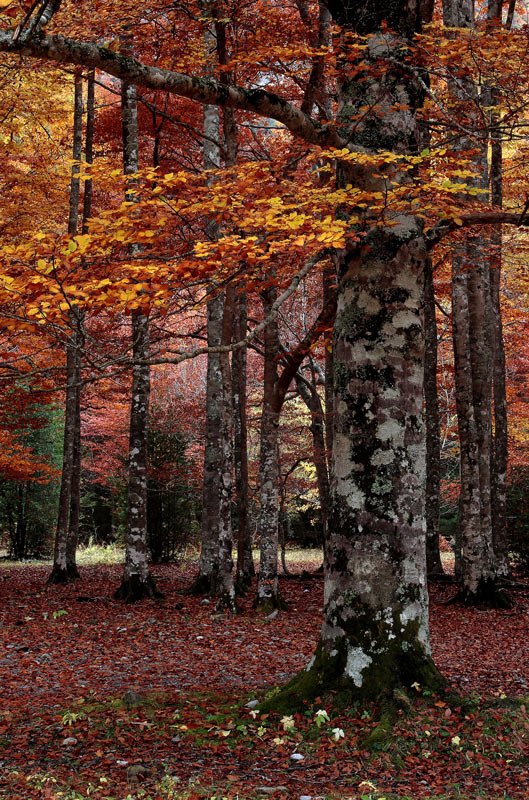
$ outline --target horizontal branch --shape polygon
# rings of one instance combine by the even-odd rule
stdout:
[[[525,227],[529,226],[529,219],[524,213],[518,214],[510,212],[494,211],[488,212],[474,212],[466,214],[462,214],[457,220],[453,219],[442,220],[437,223],[426,233],[425,237],[428,250],[430,250],[437,244],[447,235],[462,228],[477,226],[506,224],[518,227]]]
[[[276,121],[282,124],[293,134],[309,143],[326,147],[344,148],[345,142],[338,134],[333,124],[321,123],[304,113],[300,109],[273,93],[261,88],[249,89],[234,85],[228,85],[212,79],[200,78],[147,65],[130,56],[126,56],[94,43],[78,41],[59,35],[50,35],[40,32],[33,36],[14,39],[9,31],[2,30],[0,34],[0,52],[12,53],[54,61],[60,64],[75,64],[100,70],[129,83],[191,99],[204,104],[225,106],[253,113]]]

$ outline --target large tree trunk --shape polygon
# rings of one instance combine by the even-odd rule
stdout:
[[[131,316],[133,361],[130,415],[128,477],[128,508],[125,567],[121,584],[115,594],[117,598],[132,602],[148,597],[160,596],[149,570],[147,540],[147,471],[150,386],[149,345],[149,317],[141,311],[134,311]],[[128,175],[136,173],[139,167],[139,150],[136,87],[122,82],[121,97],[124,172]]]
[[[53,568],[47,582],[51,584],[67,583],[78,577],[77,570],[69,569],[68,550],[68,543],[70,508],[74,475],[75,449],[77,410],[79,398],[79,376],[77,368],[78,360],[77,314],[74,308],[69,314],[70,330],[66,346],[66,392],[63,446],[63,460],[59,501],[58,517],[55,540]],[[69,235],[73,236],[77,233],[80,191],[79,164],[82,154],[82,124],[83,104],[81,71],[75,72],[74,87],[73,159],[75,163],[72,167],[70,191],[68,228]]]
[[[309,666],[268,703],[285,707],[332,690],[363,701],[391,694],[398,686],[406,690],[414,683],[436,689],[443,681],[431,659],[428,628],[424,515],[425,445],[423,415],[423,304],[424,272],[427,256],[420,219],[402,214],[389,228],[373,227],[357,250],[339,257],[338,311],[334,328],[335,413],[333,459],[332,502],[328,545],[326,549],[324,618],[319,646]],[[345,77],[339,85],[340,121],[344,127],[356,119],[350,133],[351,142],[373,150],[380,148],[402,153],[417,150],[417,125],[413,108],[422,101],[405,69],[392,70],[388,63],[392,55],[398,63],[405,38],[419,28],[419,3],[400,0],[385,5],[371,0],[363,3],[328,3],[337,23],[365,35],[374,34],[363,59],[377,62],[377,53],[386,58],[383,71],[372,72],[369,67],[351,83]],[[355,111],[377,102],[377,112],[359,123]],[[383,23],[398,33],[378,35]],[[344,168],[341,183],[351,182],[351,177]],[[365,176],[377,187],[376,175]]]
[[[334,415],[334,373],[333,347],[331,342],[325,347],[325,435],[328,473],[330,474],[332,467],[333,433]],[[325,269],[323,277],[323,301],[324,307],[329,301],[331,294],[335,292],[335,286],[336,278],[332,271],[334,267],[330,266]]]
[[[444,576],[440,555],[439,541],[440,529],[440,422],[437,383],[437,328],[433,272],[431,258],[427,259],[425,274],[424,321],[425,331],[424,386],[426,430],[426,557],[428,578],[434,579]]]

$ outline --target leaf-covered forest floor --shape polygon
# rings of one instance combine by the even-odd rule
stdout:
[[[322,703],[293,718],[258,715],[245,705],[272,687],[284,682],[309,661],[318,636],[322,602],[323,580],[282,580],[282,589],[290,608],[271,620],[251,609],[252,594],[241,601],[241,613],[235,617],[217,616],[212,605],[181,593],[194,573],[193,565],[155,567],[153,571],[166,596],[163,604],[147,601],[129,607],[111,598],[120,578],[121,565],[83,566],[82,580],[70,587],[43,587],[49,566],[8,566],[0,565],[0,798],[96,799],[103,800],[178,798],[354,798],[406,798],[526,800],[529,795],[529,587],[515,592],[516,606],[512,611],[492,611],[443,605],[453,587],[431,587],[432,646],[437,665],[466,700],[451,706],[441,697],[423,697],[421,687],[409,688],[418,695],[414,710],[400,715],[390,737],[367,750],[364,738],[376,724],[374,709],[351,709],[337,713]],[[298,571],[318,564],[298,563]]]

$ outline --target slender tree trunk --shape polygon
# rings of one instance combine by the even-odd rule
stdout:
[[[148,567],[147,528],[147,485],[149,408],[150,392],[149,339],[149,317],[141,311],[134,311],[131,316],[133,355],[132,388],[130,415],[128,479],[128,510],[125,567],[121,584],[115,594],[117,598],[132,602],[148,597],[160,596]],[[131,175],[139,170],[139,149],[136,86],[122,82],[121,101],[123,136],[123,160],[125,173]]]
[[[68,538],[70,509],[75,452],[75,437],[78,395],[77,352],[77,323],[75,309],[69,313],[71,331],[66,344],[66,392],[63,449],[63,461],[59,499],[58,517],[55,540],[53,568],[47,582],[51,584],[67,583],[77,577],[74,571],[68,569]],[[82,124],[83,104],[81,71],[76,71],[74,82],[74,94],[73,157],[74,162],[71,175],[68,229],[69,236],[74,236],[77,232],[79,209],[80,189],[79,164],[82,154]]]
[[[461,550],[461,590],[455,599],[467,604],[506,605],[509,599],[498,589],[493,546],[491,497],[493,332],[489,253],[485,251],[483,236],[468,236],[463,249],[454,254],[453,275],[453,298],[456,401],[460,436],[461,462],[460,534]],[[488,188],[487,146],[463,135],[456,144],[461,151],[479,151],[473,157],[473,170],[481,175],[475,180],[481,188]],[[454,0],[445,0],[444,7],[445,24],[466,28],[474,27],[474,9],[471,0],[458,3]],[[466,104],[469,98],[478,103],[478,91],[471,79],[458,77],[451,89]],[[491,90],[485,87],[484,100]],[[466,300],[460,295],[464,288]]]
[[[81,377],[82,355],[84,344],[84,315],[75,308],[75,320],[76,324],[74,335],[75,357],[74,361],[76,394],[75,407],[75,422],[73,452],[72,477],[67,545],[66,550],[67,571],[71,581],[80,577],[76,562],[76,554],[78,542],[81,498],[81,469],[82,453],[81,430]],[[95,75],[93,69],[89,74],[87,84],[86,122],[85,145],[85,160],[90,165],[93,160],[93,151],[95,112]],[[82,233],[86,234],[88,230],[88,221],[91,215],[93,191],[92,180],[84,182],[83,210],[82,219]]]
[[[68,531],[66,550],[66,567],[70,581],[77,580],[80,576],[76,562],[76,554],[78,541],[80,514],[81,486],[81,463],[82,459],[81,444],[81,354],[84,341],[82,329],[83,322],[82,317],[76,309],[77,329],[74,334],[75,349],[74,354],[75,406],[75,415],[73,435],[73,451],[72,474]]]
[[[508,466],[508,431],[505,366],[505,354],[500,296],[502,260],[502,225],[492,227],[491,238],[491,265],[490,276],[493,353],[492,358],[494,417],[494,427],[491,469],[491,504],[493,543],[496,573],[499,579],[508,579],[512,576],[509,561],[506,511],[507,470]],[[490,102],[491,135],[490,160],[490,198],[492,207],[500,210],[503,206],[503,157],[501,131],[498,127],[500,115],[496,109],[498,102],[498,91],[492,86]],[[488,20],[501,26],[502,16],[502,4],[500,0],[488,0]],[[507,29],[512,25],[512,18],[507,20]]]
[[[424,381],[426,432],[426,556],[428,577],[435,579],[444,575],[441,562],[439,545],[440,523],[440,422],[437,383],[437,329],[433,272],[431,258],[428,258],[425,273],[425,310],[424,314],[425,336]]]
[[[233,458],[232,451],[232,402],[229,358],[227,354],[208,353],[206,396],[206,419],[201,549],[199,573],[189,591],[197,594],[206,593],[219,595],[218,606],[235,612],[235,587],[233,578],[231,512]],[[224,293],[219,291],[207,306],[207,335],[209,348],[232,341],[233,309],[228,308],[233,298],[228,303]],[[217,141],[220,133],[218,108],[214,106],[204,106],[204,169],[218,168],[220,155]],[[219,235],[218,225],[211,219],[206,226],[207,237],[214,239]]]
[[[278,572],[279,478],[279,430],[280,406],[277,400],[279,343],[278,324],[276,316],[266,326],[264,332],[264,361],[263,400],[261,418],[260,449],[260,469],[259,473],[261,510],[260,523],[260,562],[256,606],[265,612],[285,606],[279,593]],[[277,297],[277,290],[271,288],[263,292],[263,314],[268,315]]]
[[[256,574],[252,554],[252,546],[248,515],[248,436],[246,403],[247,381],[247,348],[240,348],[232,353],[232,370],[234,425],[234,449],[235,479],[238,515],[237,562],[236,574],[238,591],[244,591]],[[242,341],[247,333],[247,297],[244,292],[237,297],[234,317],[233,336],[234,341]]]
[[[14,558],[21,560],[27,557],[27,530],[25,493],[26,483],[20,483],[17,487],[17,513],[15,546]]]

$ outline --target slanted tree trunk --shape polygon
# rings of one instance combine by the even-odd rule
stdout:
[[[339,259],[338,309],[334,329],[334,363],[335,387],[332,501],[328,545],[326,549],[324,618],[319,646],[307,667],[267,703],[272,707],[285,708],[333,689],[345,699],[368,699],[390,695],[398,686],[406,691],[414,682],[434,690],[444,683],[430,656],[426,579],[424,486],[425,480],[425,445],[423,415],[423,289],[427,253],[420,219],[402,214],[392,227],[372,227],[359,246]],[[339,82],[339,121],[345,129],[352,122],[350,141],[372,151],[415,152],[417,144],[417,123],[414,110],[423,100],[404,68],[391,68],[391,57],[401,65],[400,53],[408,36],[420,27],[419,3],[399,0],[386,5],[371,0],[347,4],[328,2],[336,23],[364,35],[373,34],[364,56],[365,71],[351,82],[344,74]],[[358,111],[376,98],[377,110],[360,123]],[[357,177],[342,168],[339,182],[344,185]],[[383,70],[370,71],[368,61],[378,68],[377,55],[385,58]],[[378,35],[384,21],[393,33]],[[368,174],[369,186],[377,186],[377,176]]]
[[[439,544],[440,526],[440,424],[437,382],[437,329],[433,272],[431,258],[428,258],[425,273],[425,310],[424,314],[425,336],[424,380],[426,434],[426,554],[428,578],[435,579],[444,576],[441,560]]]
[[[77,409],[80,395],[78,390],[79,378],[77,367],[78,360],[77,313],[73,308],[69,313],[70,329],[66,345],[66,392],[63,449],[63,460],[59,501],[58,518],[56,530],[53,567],[48,579],[48,584],[61,584],[70,582],[78,577],[77,570],[69,567],[68,550],[68,540],[70,509],[74,476],[75,448]],[[70,189],[68,232],[72,237],[77,233],[80,193],[79,164],[82,154],[82,119],[83,109],[82,78],[80,70],[75,72],[74,87],[73,160]]]
[[[149,316],[138,310],[131,314],[133,370],[130,415],[128,476],[128,508],[125,567],[121,584],[114,595],[130,603],[146,597],[160,597],[148,565],[147,530],[147,493],[148,437],[150,388],[149,343]],[[136,173],[139,167],[139,152],[136,86],[122,82],[121,102],[123,137],[123,152],[124,172],[128,175]]]
[[[311,421],[310,428],[312,440],[313,460],[316,472],[316,476],[320,506],[323,537],[323,542],[327,541],[328,529],[329,499],[329,480],[327,468],[326,452],[324,430],[324,414],[320,398],[316,388],[314,374],[312,383],[307,382],[299,373],[296,377],[296,387],[311,415]]]
[[[238,519],[237,560],[236,579],[238,591],[244,591],[256,574],[252,554],[252,546],[248,515],[248,436],[246,403],[247,381],[247,348],[238,348],[232,355],[232,375],[234,426],[234,449],[235,479]],[[242,341],[247,334],[247,297],[245,293],[241,293],[236,300],[233,329],[233,341]]]

